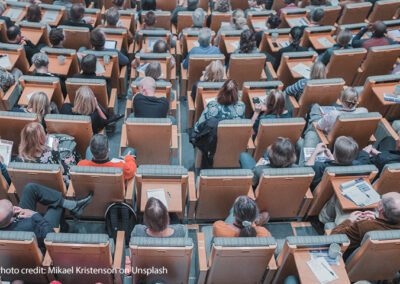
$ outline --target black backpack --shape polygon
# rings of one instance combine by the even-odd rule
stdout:
[[[117,231],[125,231],[125,242],[128,246],[131,234],[134,227],[138,222],[137,216],[133,208],[129,204],[122,202],[116,202],[109,205],[106,210],[105,214],[106,230],[109,236],[115,240],[117,235]]]

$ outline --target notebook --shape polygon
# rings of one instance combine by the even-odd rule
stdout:
[[[105,72],[105,68],[98,60],[96,63],[96,74],[104,74]]]
[[[54,22],[56,21],[59,14],[58,11],[47,10],[43,15],[41,23],[42,22],[46,23],[50,22]]]
[[[339,185],[343,195],[354,203],[358,206],[368,206],[375,203],[380,201],[380,196],[372,187],[372,186],[361,178],[346,182]]]
[[[0,154],[3,159],[3,162],[7,167],[9,163],[10,162],[12,153],[13,141],[3,140],[5,139],[0,139]]]
[[[168,205],[166,197],[166,194],[164,189],[150,189],[148,190],[147,191],[147,197],[148,199],[152,197],[157,199],[163,203],[166,207],[168,210]]]
[[[396,103],[400,103],[400,97],[396,96],[392,94],[384,94],[384,100],[387,101]]]
[[[4,55],[0,56],[0,66],[6,69],[10,69],[12,66],[12,64],[8,55]]]
[[[339,278],[338,277],[337,275],[328,263],[324,257],[318,257],[316,258],[312,258],[311,260],[307,261],[307,263],[309,267],[320,283],[323,284],[331,282]]]
[[[317,41],[324,47],[328,48],[334,45],[325,37],[320,37],[322,38],[318,38]]]
[[[308,79],[310,78],[310,74],[311,70],[310,67],[302,63],[300,63],[296,65],[291,69],[296,72],[305,78]]]

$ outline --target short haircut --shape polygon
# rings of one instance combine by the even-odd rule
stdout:
[[[159,80],[162,74],[161,68],[161,64],[160,63],[155,61],[156,62],[150,62],[147,67],[145,71],[145,75],[146,77],[150,77],[154,79],[155,80]]]
[[[110,7],[106,12],[105,17],[108,25],[115,26],[116,26],[120,18],[120,15],[118,9],[114,7]]]
[[[228,105],[233,105],[237,103],[239,98],[239,94],[238,85],[235,80],[229,79],[225,81],[225,82],[219,91],[217,98],[217,101],[219,104],[227,106]]]
[[[278,137],[275,142],[268,147],[267,152],[268,157],[270,161],[270,165],[274,168],[286,168],[292,166],[297,160],[295,148],[294,146],[288,138]]]
[[[3,93],[6,93],[9,89],[15,82],[15,79],[13,75],[5,69],[2,67],[0,67],[0,87],[3,91]]]
[[[7,29],[7,35],[8,39],[12,41],[16,39],[17,37],[17,36],[21,35],[21,32],[19,27],[15,25],[12,26]]]
[[[153,11],[149,11],[145,14],[144,18],[144,22],[146,26],[150,27],[155,25],[156,23],[156,16],[154,12]]]
[[[164,230],[168,227],[169,223],[169,216],[168,211],[165,205],[159,200],[155,198],[151,197],[147,201],[144,212],[143,219],[145,225],[152,231],[156,232],[160,232]]]
[[[324,9],[320,8],[316,8],[312,10],[310,14],[310,17],[312,21],[317,23],[321,21],[323,18],[325,14],[325,13]]]
[[[343,47],[349,44],[352,38],[352,34],[350,30],[348,29],[343,29],[338,35],[336,39],[336,42],[342,47]]]
[[[166,41],[164,40],[157,40],[154,45],[153,48],[153,52],[156,53],[167,53],[169,51],[169,47]]]
[[[202,8],[198,8],[193,12],[192,16],[193,26],[196,27],[200,28],[204,26],[203,25],[205,20],[205,13],[203,9]]]
[[[85,7],[82,4],[78,3],[74,3],[71,7],[69,16],[70,16],[71,19],[77,21],[81,20],[84,16],[85,11]]]
[[[29,22],[40,22],[42,18],[41,10],[39,6],[36,4],[34,4],[30,6],[29,5],[26,16],[26,20]]]
[[[278,15],[273,15],[269,16],[267,20],[267,24],[269,25],[269,28],[274,29],[278,28],[282,21]]]
[[[384,22],[380,21],[376,21],[373,25],[372,28],[373,32],[373,36],[376,37],[384,37],[386,32],[387,27]]]
[[[267,109],[265,113],[267,115],[273,114],[278,116],[282,115],[285,110],[285,102],[286,104],[285,96],[282,91],[276,90],[274,89],[270,91],[266,101],[266,107]]]
[[[359,95],[358,90],[352,87],[349,87],[347,88],[341,92],[340,99],[341,102],[344,107],[348,109],[352,109],[356,108],[359,102]]]
[[[230,1],[228,0],[217,0],[214,5],[214,7],[213,11],[215,11],[223,13],[229,12],[231,9]]]
[[[109,148],[109,144],[107,136],[102,134],[96,134],[91,138],[90,143],[90,150],[95,160],[104,160],[108,158]]]
[[[96,69],[97,60],[96,56],[92,54],[87,54],[89,55],[84,56],[81,61],[81,67],[83,74],[91,74],[95,73]]]
[[[63,31],[61,28],[52,28],[50,31],[49,35],[49,39],[50,43],[54,46],[59,45],[65,38]]]
[[[326,68],[325,64],[318,60],[317,61],[316,60],[311,68],[310,77],[310,79],[326,79]]]
[[[198,41],[200,45],[200,46],[204,47],[208,47],[210,45],[211,39],[211,30],[207,28],[202,28],[199,32],[198,37]]]
[[[334,144],[334,156],[337,162],[342,165],[352,165],[352,163],[356,158],[358,154],[359,150],[359,147],[356,141],[351,137],[343,136],[339,136],[336,140]]]
[[[49,61],[48,57],[45,53],[39,52],[32,56],[32,63],[35,67],[36,69],[44,67],[48,67],[49,63]]]
[[[187,0],[187,7],[189,11],[194,11],[198,6],[198,4],[199,0]]]
[[[383,195],[381,200],[384,214],[384,216],[390,223],[395,224],[399,224],[400,222],[400,193],[396,192],[391,192]]]
[[[95,28],[95,29],[91,31],[90,37],[90,41],[95,50],[99,50],[103,49],[106,40],[103,31],[99,28]]]

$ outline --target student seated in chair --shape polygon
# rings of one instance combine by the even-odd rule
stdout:
[[[8,43],[13,44],[23,45],[26,55],[28,61],[31,65],[31,60],[33,55],[41,50],[36,46],[28,39],[23,36],[22,35],[19,26],[13,25],[7,29],[7,33]]]
[[[271,168],[286,168],[295,167],[296,160],[297,160],[295,147],[290,141],[289,139],[285,138],[279,137],[273,144],[268,147],[263,156],[260,160],[256,163],[255,159],[247,152],[241,152],[239,160],[241,168],[245,169],[249,169],[253,171],[254,175],[253,180],[253,187],[257,186],[262,175],[264,169]]]
[[[65,36],[63,30],[60,28],[52,28],[49,33],[49,40],[52,48],[64,48],[63,44],[65,39]]]
[[[205,69],[202,73],[202,75],[199,81],[192,85],[191,96],[193,100],[193,102],[196,102],[197,91],[198,83],[201,82],[224,82],[225,70],[225,68],[223,64],[220,60],[215,60],[210,63]]]
[[[316,146],[315,150],[305,165],[312,166],[315,173],[313,180],[309,188],[313,191],[317,186],[320,182],[323,176],[324,172],[327,167],[334,166],[343,166],[360,165],[365,164],[364,159],[367,154],[363,151],[359,151],[359,147],[356,141],[351,137],[343,136],[339,136],[336,140],[334,144],[334,150],[332,155],[331,151],[324,145],[326,144],[320,143]],[[323,152],[327,158],[325,162],[316,161],[316,157]]]
[[[244,54],[259,53],[259,50],[257,49],[256,42],[255,34],[252,30],[248,29],[242,32],[240,36],[239,47],[232,53],[237,54]]]
[[[322,24],[320,23],[323,18],[325,14],[325,13],[324,9],[320,8],[313,8],[309,14],[309,19],[310,23],[309,26],[319,26]]]
[[[271,235],[267,229],[263,226],[269,221],[269,215],[266,211],[260,214],[256,202],[250,198],[246,196],[239,196],[235,201],[233,206],[228,217],[225,221],[216,221],[213,225],[213,237],[267,237]]]
[[[352,46],[355,48],[362,47],[368,49],[372,47],[379,46],[391,45],[396,43],[394,40],[386,36],[387,28],[385,24],[381,21],[376,21],[375,23],[371,23],[361,29],[357,35],[355,35],[352,41]],[[361,39],[367,31],[373,32],[371,38],[367,39]]]
[[[183,30],[180,34],[179,37],[180,39],[183,35],[183,33],[191,31],[200,31],[204,26],[206,14],[202,8],[198,8],[193,12],[192,16],[192,20],[193,24],[191,27],[185,28]]]
[[[89,18],[84,18],[85,12],[85,8],[83,4],[79,3],[74,3],[71,7],[69,13],[69,19],[63,22],[63,25],[80,27],[84,27],[89,28],[89,31],[93,30],[93,26],[91,25],[93,21]]]
[[[13,74],[9,72],[5,69],[2,67],[0,67],[0,87],[2,90],[4,95],[9,89],[15,83],[16,79]]]
[[[326,65],[328,64],[332,55],[335,50],[340,50],[352,48],[351,47],[350,43],[352,39],[352,34],[350,30],[349,29],[345,29],[340,32],[336,38],[336,44],[329,48],[323,53],[319,56],[319,60]]]
[[[179,0],[177,4],[177,6],[172,13],[171,18],[171,23],[175,25],[177,25],[178,21],[178,13],[184,11],[195,11],[198,5],[199,0]]]
[[[350,241],[350,244],[344,255],[345,259],[352,254],[351,253],[359,247],[366,233],[377,230],[400,230],[400,193],[396,192],[391,192],[383,195],[375,211],[354,211],[340,224],[330,233],[333,234],[346,234]]]
[[[133,36],[131,32],[126,28],[125,28],[120,20],[120,15],[118,9],[114,7],[110,7],[106,12],[105,15],[105,19],[106,21],[104,25],[98,27],[111,28],[115,28],[122,29],[126,30],[127,34],[128,45],[129,43],[130,45],[133,41]]]
[[[44,240],[47,234],[53,232],[55,228],[59,227],[62,215],[63,209],[68,209],[76,219],[82,215],[84,208],[92,201],[92,193],[83,199],[77,200],[67,199],[63,198],[61,192],[38,184],[30,183],[24,187],[22,196],[19,202],[19,206],[13,206],[9,200],[5,199],[0,200],[0,230],[9,231],[29,231],[34,232],[37,238],[39,246],[43,251],[45,249]],[[36,209],[38,203],[49,207],[43,217]]]
[[[108,167],[122,168],[125,180],[129,180],[134,177],[137,169],[134,150],[130,148],[127,149],[123,158],[123,160],[114,159],[110,159],[109,154],[110,149],[108,139],[106,135],[101,134],[97,134],[92,137],[90,142],[90,146],[86,154],[86,160],[81,160],[78,164],[78,166]]]

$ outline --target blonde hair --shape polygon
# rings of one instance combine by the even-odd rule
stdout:
[[[311,69],[310,75],[310,79],[326,79],[326,68],[325,64],[324,64],[320,61],[316,61],[313,65]]]
[[[19,150],[19,157],[25,160],[30,160],[34,161],[35,160],[42,155],[43,152],[47,149],[46,142],[46,134],[42,125],[36,122],[33,122],[28,124],[22,129],[21,134],[21,139],[18,150]]]
[[[74,101],[74,106],[72,110],[75,114],[76,113],[83,115],[90,115],[96,110],[97,102],[96,104],[96,99],[92,90],[87,86],[82,86],[77,90],[76,95]]]
[[[212,61],[206,68],[204,72],[202,80],[208,82],[220,82],[224,80],[224,74],[225,72],[224,65],[218,60],[214,61]]]
[[[359,94],[357,90],[355,88],[349,87],[342,91],[340,96],[340,100],[344,108],[351,109],[352,109],[356,108],[359,102]]]
[[[39,121],[43,120],[45,115],[49,113],[50,113],[50,104],[49,100],[47,96],[44,92],[35,92],[31,97],[29,100],[27,108],[29,110],[32,112],[37,114]]]

